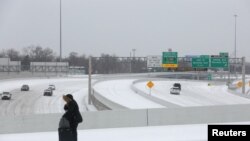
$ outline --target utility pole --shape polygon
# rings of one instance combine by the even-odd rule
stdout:
[[[92,72],[92,68],[91,55],[89,58],[89,77],[88,90],[88,104],[91,105],[92,104],[91,99],[91,86],[92,88],[91,83],[91,78],[92,80],[91,76]]]
[[[59,44],[60,48],[60,58],[59,58],[61,63],[62,59],[62,7],[61,9],[62,5],[61,0],[59,0],[60,2],[60,44],[59,42],[60,46]]]
[[[131,51],[130,54],[130,59],[129,57],[130,63],[130,69],[129,71],[131,74],[132,70],[132,62],[131,55]]]
[[[132,49],[133,53],[133,58],[135,58],[135,53],[136,49]]]
[[[135,64],[136,66],[135,61],[135,53],[136,49],[132,49],[133,55],[133,59],[131,61],[131,72],[134,72],[135,70]]]
[[[235,61],[234,67],[235,77],[237,77],[236,68],[237,59],[236,61],[237,56],[237,15],[236,14],[234,15],[235,19],[235,39],[234,44],[235,42],[234,47],[234,51],[235,55],[234,53]]]

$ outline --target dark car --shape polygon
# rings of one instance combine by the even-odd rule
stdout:
[[[42,95],[47,96],[52,96],[53,94],[53,90],[49,89],[45,89],[47,90],[44,90],[44,94]]]
[[[181,89],[181,84],[179,83],[175,83],[174,82],[173,87],[178,88],[179,88],[180,91]]]
[[[1,98],[3,100],[10,100],[11,98],[11,96],[12,94],[8,92],[3,92]]]
[[[22,85],[21,90],[22,91],[29,91],[29,86],[25,84],[26,85]]]

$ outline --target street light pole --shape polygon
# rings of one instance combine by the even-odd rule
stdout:
[[[135,59],[135,53],[136,49],[132,49],[133,55],[133,59],[131,59],[131,54],[130,52],[130,57],[131,61],[130,59],[130,73],[134,71],[133,67],[134,69],[134,65],[132,65]],[[133,62],[132,63],[132,61],[133,61]]]
[[[130,63],[130,69],[129,71],[131,74],[132,70],[132,62],[131,55],[131,51],[130,54],[130,59],[129,57]]]
[[[135,53],[136,49],[132,49],[133,53],[133,59],[135,57]]]
[[[91,99],[92,97],[91,98],[92,84],[91,85],[92,81],[91,83],[92,76],[91,78],[92,72],[92,60],[91,62],[92,58],[90,55],[89,60],[89,71],[88,69],[89,73],[89,79],[88,83],[89,81],[88,86],[88,104],[91,105],[92,103]]]
[[[237,15],[236,14],[234,15],[235,19],[235,43],[234,41],[235,45],[234,43],[235,51],[234,50],[235,55],[234,53],[235,60],[234,68],[235,74],[236,77],[236,66],[237,60],[236,62],[237,54]]]
[[[60,2],[60,44],[59,42],[60,46],[60,59],[59,57],[61,63],[62,59],[62,10],[61,6],[62,8],[62,4],[61,0],[59,0]]]

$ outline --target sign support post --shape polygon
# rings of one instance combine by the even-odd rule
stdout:
[[[155,84],[151,81],[150,80],[147,84],[147,85],[149,89],[149,94],[151,97],[151,90],[154,85]]]
[[[242,82],[243,84],[242,89],[242,93],[245,94],[245,57],[242,57]]]

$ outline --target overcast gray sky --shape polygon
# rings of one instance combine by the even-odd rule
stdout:
[[[237,56],[246,56],[248,61],[250,61],[250,0],[62,0],[62,38],[63,56],[66,56],[70,52],[74,51],[82,54],[98,56],[103,53],[115,54],[119,56],[128,56],[134,47],[136,50],[136,56],[159,55],[170,48],[174,51],[179,52],[179,56],[190,55],[208,55],[217,54],[220,52],[228,52],[233,55],[234,51],[234,14],[240,15],[237,19]],[[19,49],[32,45],[39,45],[43,47],[51,47],[59,56],[59,0],[0,0],[0,49],[14,48]]]

